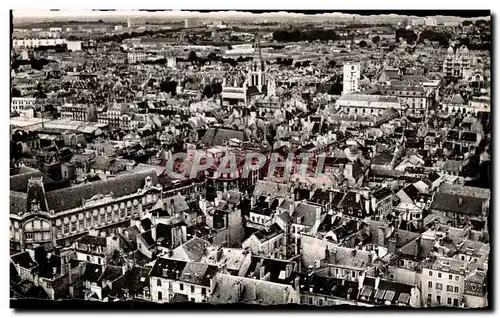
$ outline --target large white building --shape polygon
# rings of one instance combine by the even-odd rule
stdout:
[[[13,97],[11,100],[11,112],[15,112],[19,113],[22,117],[26,117],[33,118],[34,116],[34,109],[36,101],[36,98],[30,97]]]
[[[347,94],[355,92],[359,90],[359,84],[361,77],[361,65],[358,63],[348,63],[344,65],[343,72],[343,94]]]
[[[400,111],[401,109],[401,105],[398,98],[393,96],[372,95],[358,94],[343,94],[336,102],[336,108],[347,114],[354,114],[365,115],[372,114],[377,115],[381,113],[390,108]]]
[[[66,44],[66,40],[64,39],[48,39],[34,38],[32,39],[17,39],[13,40],[13,48],[33,48],[43,46],[52,46]]]

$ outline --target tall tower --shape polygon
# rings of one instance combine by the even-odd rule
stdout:
[[[265,63],[262,58],[259,35],[258,34],[255,36],[254,51],[254,55],[253,60],[250,66],[250,71],[248,75],[248,80],[249,86],[255,86],[261,93],[263,88],[266,84],[265,71]]]
[[[132,25],[131,22],[131,18],[129,18],[131,17],[127,18],[127,28],[129,28],[130,29]]]
[[[359,90],[359,83],[361,78],[361,74],[360,70],[361,66],[360,63],[346,63],[345,65],[344,63],[343,74],[343,94],[346,94],[354,92]]]

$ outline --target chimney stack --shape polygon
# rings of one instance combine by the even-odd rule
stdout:
[[[291,277],[289,276],[291,276],[293,267],[292,264],[287,264],[286,267],[285,272],[286,270],[286,277],[287,279]]]
[[[378,245],[383,246],[385,246],[385,228],[383,226],[379,226],[377,229],[378,241]]]

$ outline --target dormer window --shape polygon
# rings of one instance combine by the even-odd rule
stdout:
[[[31,211],[34,212],[38,212],[40,210],[40,206],[38,200],[34,199],[31,204]]]

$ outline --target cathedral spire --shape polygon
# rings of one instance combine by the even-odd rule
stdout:
[[[254,48],[253,65],[253,71],[257,71],[259,70],[264,71],[264,63],[262,57],[261,49],[260,44],[260,35],[258,32],[255,36]]]

